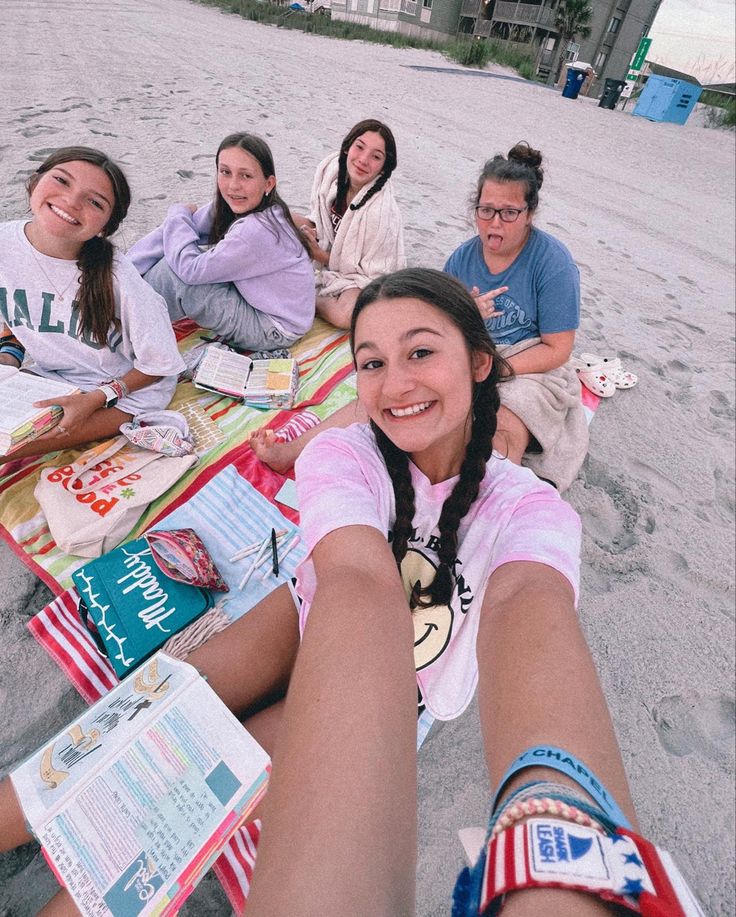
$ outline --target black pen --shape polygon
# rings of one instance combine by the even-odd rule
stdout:
[[[278,553],[277,538],[275,528],[272,528],[271,533],[272,566],[272,571],[274,576],[278,576],[279,572],[279,564]]]

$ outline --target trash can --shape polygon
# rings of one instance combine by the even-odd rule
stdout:
[[[562,95],[564,98],[577,99],[579,93],[586,76],[586,72],[572,67],[568,67],[566,82],[563,88]]]
[[[625,84],[625,80],[620,80],[607,78],[604,85],[604,89],[599,102],[599,107],[612,110],[615,108]]]

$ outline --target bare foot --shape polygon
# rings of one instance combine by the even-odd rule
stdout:
[[[289,442],[284,442],[275,438],[275,432],[271,429],[259,429],[251,434],[249,442],[258,459],[278,473],[284,474],[293,468],[294,463],[302,450],[302,445],[298,438]]]

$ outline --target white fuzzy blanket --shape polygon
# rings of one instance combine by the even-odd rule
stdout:
[[[576,477],[588,450],[588,427],[580,396],[580,382],[570,362],[543,373],[525,373],[501,382],[499,388],[501,403],[521,419],[541,447],[542,452],[526,452],[522,463],[530,468],[540,477],[553,482],[561,492],[568,488]],[[540,342],[538,337],[498,348],[499,353],[507,358]]]
[[[318,293],[325,295],[336,295],[351,287],[364,288],[373,278],[406,267],[402,219],[394,196],[391,178],[382,189],[357,211],[348,208],[341,221],[335,236],[329,211],[337,194],[338,154],[334,152],[318,166],[311,194],[311,219],[315,223],[320,246],[330,252],[329,265],[321,270],[318,280]],[[366,195],[375,181],[359,191],[352,203],[357,205]]]

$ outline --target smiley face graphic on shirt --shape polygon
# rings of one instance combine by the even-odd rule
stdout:
[[[417,672],[432,663],[443,653],[449,642],[452,631],[454,613],[451,605],[440,605],[427,608],[417,607],[412,612],[414,631],[414,653]],[[417,582],[422,587],[427,586],[434,578],[437,568],[419,551],[410,548],[401,563],[401,573],[402,581],[408,600]]]

